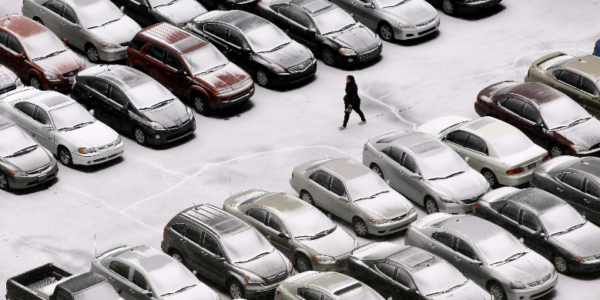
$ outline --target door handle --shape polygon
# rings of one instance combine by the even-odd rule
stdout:
[[[429,244],[432,249],[436,247],[433,243],[431,243]]]
[[[129,291],[132,292],[133,292],[133,289],[130,288]]]
[[[144,61],[145,64],[148,65],[149,65],[149,62],[148,61]]]
[[[458,257],[456,256],[454,257],[456,261],[458,261],[462,260]]]
[[[92,98],[94,96],[90,93],[87,93],[88,98]]]
[[[186,243],[186,240],[182,239],[180,239],[180,242],[185,243]]]
[[[559,192],[563,192],[563,190],[562,189],[557,187],[557,189]]]
[[[207,254],[207,253],[203,251],[203,252],[200,253],[204,256],[208,255]]]
[[[584,201],[585,202],[589,204],[591,202],[587,199],[583,199]]]

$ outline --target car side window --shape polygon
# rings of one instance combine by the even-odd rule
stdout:
[[[283,224],[280,219],[275,216],[271,214],[269,214],[268,227],[269,227],[278,232],[287,233],[287,232]]]
[[[52,125],[52,123],[49,116],[47,112],[42,109],[38,107],[37,106],[34,120],[44,125]]]
[[[128,103],[128,100],[126,96],[117,89],[115,87],[111,87],[110,90],[109,95],[109,99],[110,99],[114,102],[123,107],[126,107]]]
[[[452,235],[446,233],[434,232],[432,236],[433,239],[450,248],[451,249],[452,249],[453,237]]]
[[[502,106],[506,108],[508,110],[514,113],[519,116],[523,116],[524,103],[525,102],[520,99],[510,97],[506,99],[506,100],[502,102]]]
[[[108,92],[108,83],[105,82],[100,80],[96,80],[92,82],[91,87],[93,89],[99,93],[104,96],[107,96]]]
[[[524,110],[523,117],[534,124],[541,123],[542,120],[540,114],[536,108],[532,105],[530,104],[526,104]]]
[[[234,45],[239,48],[244,48],[246,45],[244,37],[238,32],[237,31],[232,29],[228,29],[228,34],[226,40],[230,43]]]
[[[329,184],[331,180],[331,175],[321,170],[317,170],[317,171],[310,175],[309,179],[313,180],[315,182],[323,187],[327,189],[329,189]]]
[[[171,51],[167,50],[167,55],[166,64],[174,69],[178,71],[182,71],[184,70],[184,66],[181,60],[176,54]]]
[[[297,295],[302,298],[306,300],[321,300],[322,293],[318,291],[312,289],[306,288],[298,288],[297,291]]]
[[[337,178],[332,176],[330,191],[339,196],[346,196],[346,190],[344,185],[341,180],[340,180]]]
[[[146,280],[142,274],[137,271],[134,270],[134,272],[132,278],[132,283],[139,287],[140,289],[144,290],[148,290],[148,285]]]
[[[583,177],[572,173],[567,173],[561,178],[562,182],[580,191],[582,191],[583,179]]]
[[[147,40],[141,37],[137,36],[135,36],[132,40],[129,45],[129,48],[139,52],[148,42]]]
[[[395,147],[389,147],[385,149],[382,152],[392,159],[394,161],[400,165],[402,165],[402,161],[404,153],[403,151]]]
[[[396,272],[396,276],[394,277],[395,281],[402,285],[403,286],[409,288],[413,286],[412,280],[410,276],[406,271],[401,268],[397,268]]]
[[[257,208],[254,208],[250,209],[245,213],[249,216],[262,223],[266,225],[266,219],[267,213],[265,210]]]
[[[403,166],[411,172],[417,174],[419,173],[417,165],[415,159],[408,154],[405,153],[404,158],[402,165]]]
[[[33,104],[25,102],[20,102],[22,103],[19,103],[14,106],[15,108],[16,109],[22,112],[26,115],[32,118],[34,118],[36,108]]]
[[[223,255],[220,249],[219,244],[215,238],[210,235],[205,233],[204,237],[203,246],[206,250],[217,256],[222,257]]]
[[[155,59],[161,62],[163,61],[164,51],[165,53],[165,48],[157,44],[152,44],[146,55]]]
[[[18,54],[24,54],[24,52],[20,44],[16,38],[10,35],[9,34],[8,39],[7,47],[14,52]]]
[[[201,244],[201,231],[197,228],[193,226],[188,226],[185,232],[184,236],[193,242],[200,246]]]
[[[109,265],[109,270],[110,270],[123,278],[128,280],[130,267],[127,265],[121,262],[117,261],[112,261]]]
[[[525,210],[523,210],[522,221],[522,225],[527,228],[533,231],[534,232],[539,232],[543,229],[542,228],[537,218],[534,214],[529,211]]]
[[[581,90],[589,94],[596,96],[600,95],[598,88],[593,82],[586,78],[582,78],[581,85]]]
[[[463,146],[465,146],[469,137],[469,133],[462,131],[455,131],[450,133],[446,136],[446,140],[458,145]]]
[[[55,0],[51,0],[51,1],[46,2],[42,5],[55,13],[60,16],[62,15],[62,11],[64,7],[64,4],[59,1]]]
[[[300,25],[306,28],[313,28],[314,26],[309,16],[304,13],[304,12],[297,9],[293,8],[289,9],[289,14],[288,18]]]
[[[179,224],[173,224],[171,227],[174,231],[182,235],[183,235],[186,227],[186,225],[181,223],[177,223]]]
[[[394,276],[396,271],[396,267],[386,263],[380,263],[376,265],[377,269],[383,273],[385,275],[391,279],[394,279]]]
[[[215,24],[205,24],[203,28],[204,31],[213,35],[223,40],[226,40],[227,30],[228,29],[223,26]]]
[[[572,86],[576,88],[577,87],[579,82],[580,76],[570,71],[564,70],[562,70],[558,77],[558,80],[562,82]]]
[[[588,179],[586,181],[585,193],[590,195],[596,198],[600,198],[600,185],[597,183]]]
[[[478,256],[477,255],[473,249],[468,243],[461,239],[457,238],[456,251],[461,254],[470,259],[475,260],[479,260]]]
[[[77,24],[78,24],[77,17],[75,12],[70,6],[66,5],[65,4],[63,14],[63,18],[70,22],[70,23]]]
[[[487,155],[488,153],[487,145],[486,145],[485,141],[477,136],[473,135],[471,135],[467,143],[467,148],[468,148],[477,152],[483,153],[483,154]]]
[[[518,224],[519,222],[519,211],[520,211],[519,207],[514,204],[510,203],[506,203],[508,204],[502,209],[501,213],[502,215]]]
[[[7,33],[4,31],[0,30],[0,45],[2,45],[6,46],[7,44],[8,33]]]

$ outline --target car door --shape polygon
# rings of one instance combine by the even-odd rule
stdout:
[[[221,284],[225,283],[226,279],[226,272],[227,268],[225,266],[226,260],[223,249],[217,239],[206,231],[203,230],[203,238],[201,248],[203,249],[200,253],[204,258],[203,260],[205,268],[211,273],[211,279]],[[243,244],[238,246],[243,247]]]
[[[578,94],[578,88],[581,77],[577,74],[571,71],[567,70],[558,70],[553,73],[556,79],[556,83],[552,84],[553,87],[558,89],[576,101],[580,104],[582,104],[581,100]]]
[[[585,189],[585,194],[589,196],[583,199],[587,206],[583,209],[584,211],[583,215],[589,220],[593,223],[600,224],[600,185],[594,180],[588,177],[587,176],[586,180]]]
[[[289,4],[285,3],[277,3],[270,6],[270,9],[274,12],[267,14],[266,18],[285,32],[290,36],[290,28],[292,22],[290,16],[292,15],[292,11]]]
[[[400,299],[415,300],[420,299],[417,294],[412,291],[416,291],[416,286],[411,277],[409,273],[401,267],[398,268],[396,268],[396,273],[394,277],[395,284],[394,295],[395,295],[394,299]]]
[[[542,227],[540,222],[535,214],[528,210],[523,209],[521,215],[520,229],[521,235],[523,239],[524,244],[529,248],[543,255],[543,256],[550,257],[552,253],[552,249],[549,248],[549,246],[544,237],[540,236],[544,231]]]
[[[130,266],[124,263],[119,261],[114,260],[109,263],[109,272],[107,275],[109,281],[117,293],[126,300],[134,300],[129,292],[129,284]]]
[[[131,277],[131,286],[130,284],[129,292],[132,298],[137,300],[147,298],[149,299],[151,297],[146,296],[144,292],[151,291],[151,289],[147,279],[143,274],[143,273],[135,269],[134,268]],[[158,296],[160,295],[155,295]]]
[[[146,52],[145,55],[147,56],[144,60],[145,65],[146,65],[145,69],[148,74],[149,75],[160,83],[166,86],[169,84],[170,79],[167,75],[166,77],[165,68],[163,63],[166,52],[166,48],[156,43],[153,43]]]
[[[410,198],[420,203],[421,199],[424,199],[423,184],[422,179],[416,160],[409,151],[406,151],[404,157],[402,161],[402,166],[404,174],[403,178],[407,184],[406,188],[403,192]]]
[[[584,177],[578,174],[567,172],[559,175],[558,178],[561,185],[556,187],[554,194],[567,201],[577,210],[582,214],[586,211],[585,208],[585,201],[583,200],[587,196],[583,192]]]
[[[333,213],[332,209],[329,204],[328,197],[329,192],[328,191],[330,183],[332,176],[328,173],[322,170],[317,170],[309,176],[309,180],[307,183],[309,191],[312,197],[314,202],[317,206],[326,210]]]
[[[524,109],[522,121],[520,121],[524,124],[520,128],[532,141],[541,146],[545,148],[547,147],[550,140],[545,136],[547,136],[545,126],[540,113],[537,107],[530,103],[526,103]]]
[[[250,63],[251,59],[249,50],[243,50],[246,49],[250,49],[248,44],[243,34],[233,27],[228,26],[226,30],[226,36],[227,50],[226,55],[229,60],[240,66],[244,68],[249,68],[251,67]]]
[[[26,102],[21,102],[14,105],[15,112],[14,119],[19,125],[21,127],[37,140],[36,134],[33,129],[34,125],[34,119],[36,108],[33,104]]]
[[[468,138],[465,149],[469,151],[465,155],[465,160],[468,156],[468,161],[469,165],[476,170],[481,170],[485,167],[488,167],[487,158],[488,160],[488,149],[487,145],[483,139],[471,133]]]
[[[397,283],[394,278],[396,273],[397,267],[385,262],[375,264],[375,267],[380,278],[375,278],[372,276],[365,276],[371,280],[369,280],[371,285],[377,288],[377,292],[384,297],[391,297],[394,299],[404,299],[404,295],[399,295],[401,291],[398,288]],[[398,292],[395,291],[398,290]]]
[[[466,276],[464,277],[470,278],[477,282],[479,280],[480,285],[483,279],[486,278],[485,269],[482,267],[481,260],[477,253],[472,246],[466,241],[462,239],[455,237],[455,241],[454,245],[456,253],[454,259],[456,262],[457,268]]]
[[[167,50],[165,65],[163,65],[165,75],[172,79],[167,81],[165,86],[175,94],[185,97],[190,89],[193,83],[190,77],[194,74],[189,74],[189,70],[184,63],[180,57],[176,53],[169,49],[165,49]],[[211,47],[208,44],[207,47]]]
[[[500,119],[506,122],[515,126],[520,126],[519,119],[523,117],[523,112],[525,103],[523,100],[513,97],[509,97],[502,99],[498,102],[502,111],[499,112]]]
[[[372,0],[350,0],[351,4],[351,8],[354,15],[354,19],[359,22],[370,28],[376,28],[378,23],[379,18],[378,14],[378,10]]]
[[[34,125],[32,131],[36,134],[36,138],[41,145],[53,152],[57,147],[55,141],[56,129],[50,117],[49,113],[40,107],[36,106],[36,110],[34,116]]]
[[[318,50],[317,49],[316,38],[316,27],[308,14],[304,11],[300,9],[291,6],[287,6],[283,12],[290,21],[289,24],[289,30],[288,34],[297,41],[314,51]]]
[[[390,146],[382,150],[383,155],[380,157],[383,163],[380,166],[382,169],[385,179],[389,181],[390,186],[404,195],[404,191],[407,187],[407,183],[403,176],[405,176],[402,165],[402,161],[404,156],[404,152],[400,149],[396,147]]]
[[[182,241],[182,246],[183,254],[186,260],[186,265],[189,269],[197,271],[201,275],[210,277],[212,272],[206,268],[206,264],[203,260],[203,256],[201,253],[203,250],[201,246],[202,240],[202,230],[197,227],[198,226],[188,225],[184,233],[184,237]]]
[[[114,112],[112,108],[108,102],[108,96],[109,84],[105,81],[101,79],[94,79],[88,84],[89,88],[84,94],[84,96],[87,96],[89,100],[85,101],[88,109],[93,109],[95,117],[110,126],[114,126],[117,121],[114,116]]]
[[[109,85],[109,89],[108,96],[105,100],[109,111],[111,116],[111,121],[113,122],[115,128],[117,128],[123,132],[132,132],[133,128],[133,121],[130,115],[134,113],[129,111],[134,108],[133,107],[124,93],[120,89],[113,85]]]
[[[520,238],[521,234],[519,226],[520,214],[520,207],[513,203],[509,202],[501,209],[496,223],[506,230],[508,231],[518,238]]]
[[[442,142],[443,141],[462,157],[464,158],[468,156],[468,154],[465,150],[465,147],[470,134],[464,131],[458,130],[448,133],[446,136],[442,138]],[[472,168],[473,168],[470,161],[467,161]],[[479,168],[475,170],[480,171]]]
[[[585,77],[582,77],[579,88],[581,93],[583,94],[583,107],[591,114],[597,117],[600,117],[600,92],[597,85],[591,80]]]
[[[143,28],[147,27],[156,23],[157,21],[152,15],[147,0],[123,0],[122,2],[124,9],[124,13],[130,17],[139,24]]]
[[[455,254],[453,248],[453,240],[454,236],[448,233],[444,232],[433,232],[431,238],[429,242],[429,246],[426,250],[434,253],[440,256],[452,264],[459,268],[456,264],[456,260],[454,258]]]
[[[332,175],[328,196],[329,202],[334,214],[346,221],[351,222],[354,215],[353,211],[351,209],[351,195],[348,195],[346,187],[340,179]],[[341,197],[345,197],[345,200],[339,198]]]
[[[217,23],[208,23],[202,25],[202,31],[211,42],[221,51],[225,53],[228,49],[228,45],[226,41],[227,27],[224,25]],[[196,31],[199,29],[195,29]]]
[[[280,232],[289,236],[289,232],[286,228],[284,222],[276,216],[270,213],[267,216],[267,226],[265,229],[266,237],[271,243],[275,247],[286,255],[286,256],[291,257],[293,253],[293,247],[292,243],[291,238],[281,237],[279,236]]]
[[[11,69],[15,70],[16,75],[22,78],[28,78],[29,74],[29,70],[33,69],[33,67],[29,61],[30,58],[27,57],[19,41],[14,35],[8,34],[8,37],[6,45],[7,53],[7,60]]]
[[[79,49],[84,49],[85,42],[83,34],[83,30],[80,24],[77,16],[73,8],[66,4],[65,3],[64,8],[60,22],[61,28],[61,33],[59,36],[63,39],[67,38],[69,44]]]
[[[58,36],[62,38],[61,31],[61,24],[62,14],[65,5],[59,0],[53,0],[46,2],[40,6],[41,13],[40,18],[43,22],[44,25]]]

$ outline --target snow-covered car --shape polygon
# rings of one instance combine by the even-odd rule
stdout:
[[[5,66],[4,65],[0,65],[0,95],[24,86],[22,82],[17,75]]]
[[[299,193],[301,199],[333,214],[345,221],[351,223],[356,235],[363,237],[370,235],[379,236],[387,235],[401,231],[407,228],[411,223],[417,219],[417,213],[413,205],[403,196],[394,190],[376,173],[359,163],[349,158],[326,158],[306,162],[294,168],[290,182],[292,188]]]
[[[76,101],[60,93],[48,91],[40,91],[31,87],[27,87],[0,95],[0,109],[5,116],[12,120],[34,137],[38,142],[53,154],[58,156],[63,165],[93,165],[103,163],[112,160],[121,156],[124,150],[124,146],[120,136],[111,128],[97,120]]]
[[[379,34],[382,39],[386,41],[415,39],[433,33],[439,28],[440,22],[440,18],[436,9],[424,0],[331,0],[331,1],[350,14],[358,21]]]
[[[384,300],[384,298],[374,290],[367,285],[360,282],[355,279],[343,274],[335,272],[325,272],[309,271],[291,277],[281,283],[276,289],[274,300],[359,300]]]
[[[554,267],[548,260],[525,246],[514,236],[497,225],[475,216],[451,215],[444,213],[436,213],[422,218],[409,227],[405,240],[405,244],[421,248],[436,254],[452,264],[461,271],[467,277],[482,287],[486,288],[496,300],[523,300],[536,299],[552,292],[558,283],[558,276]]]
[[[135,21],[144,28],[157,23],[166,22],[179,27],[183,27],[194,18],[207,12],[207,9],[195,0],[139,0],[135,1],[127,0],[110,0],[116,5],[122,9],[124,13]]]
[[[427,0],[435,5],[439,5],[447,15],[454,15],[458,13],[471,13],[475,12],[495,6],[503,0]]]
[[[34,186],[46,182],[55,178],[58,171],[57,163],[52,154],[14,123],[0,115],[0,190],[17,189],[22,189]]]
[[[251,189],[229,197],[224,202],[224,210],[254,226],[258,231],[265,235],[272,245],[293,261],[300,272],[313,270],[322,271],[343,271],[346,267],[346,259],[352,251],[358,246],[358,242],[347,232],[338,226],[314,206],[285,193],[273,193],[258,189]]]
[[[534,169],[548,159],[548,152],[535,144],[523,133],[513,126],[497,119],[490,117],[484,117],[465,122],[461,121],[455,117],[434,120],[419,127],[416,131],[422,131],[440,139],[465,159],[472,168],[482,173],[493,189],[502,185],[517,186],[527,183]],[[443,133],[433,130],[443,128]]]
[[[85,51],[86,55],[91,62],[122,60],[126,58],[126,50],[129,43],[135,35],[141,28],[137,23],[127,16],[109,0],[24,0],[22,8],[22,14],[44,25],[52,31],[62,39],[67,39],[67,43],[76,48]]]
[[[385,180],[389,180],[389,185],[423,207],[429,214],[441,211],[449,213],[468,213],[472,211],[476,201],[491,188],[489,184],[481,174],[473,169],[449,146],[422,132],[399,130],[391,130],[373,136],[364,144],[363,159],[363,164],[371,169]]]

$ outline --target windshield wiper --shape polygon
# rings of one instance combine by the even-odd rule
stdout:
[[[154,109],[164,106],[173,101],[175,100],[173,99],[167,99],[169,100],[162,101],[151,106],[149,109]]]
[[[337,30],[335,30],[328,32],[322,35],[328,35],[334,33],[343,31],[351,27],[357,23],[352,23],[347,25],[346,25],[343,27]]]
[[[257,259],[261,257],[269,254],[273,252],[272,251],[270,252],[264,252],[246,261],[241,261],[235,262],[236,264],[239,263],[246,263]]]
[[[457,175],[464,173],[466,171],[460,171],[456,172],[444,177],[436,177],[430,178],[427,180],[434,180],[445,179],[456,176]]]
[[[290,43],[292,42],[288,42],[283,44],[282,44],[270,50],[266,51],[262,51],[259,53],[264,53],[273,52],[280,49],[284,47]]]
[[[158,8],[159,7],[172,5],[174,3],[178,1],[179,0],[175,0],[171,1],[165,4],[161,4],[154,7],[154,8]]]
[[[113,22],[115,22],[121,19],[119,17],[118,19],[112,20],[105,23],[99,26],[104,26]]]
[[[32,61],[36,61],[46,59],[50,57],[55,56],[61,53],[66,51],[66,49],[62,49],[64,50],[59,50],[51,53],[45,56],[41,57],[37,57],[33,59],[32,60]]]
[[[582,227],[586,222],[585,222],[569,227],[568,229],[556,232],[551,235],[551,236],[558,235],[562,234],[567,233],[578,228]]]
[[[169,295],[176,294],[183,291],[195,286],[197,285],[195,284],[191,284],[193,285],[186,286],[174,292],[167,293],[160,296],[165,296]]]
[[[390,191],[388,190],[384,190],[386,191],[381,191],[374,194],[368,197],[362,197],[355,200],[354,200],[355,202],[361,200],[368,199],[372,199],[376,197],[376,196],[380,194],[387,193]]]
[[[15,152],[12,154],[4,157],[6,158],[15,157],[23,155],[30,152],[34,150],[38,147],[37,145],[34,145],[30,146]]]
[[[225,66],[227,64],[222,64],[218,65],[207,70],[197,73],[196,75],[202,74],[206,74],[221,68]]]
[[[529,252],[520,252],[513,255],[502,261],[498,261],[490,264],[490,266],[492,266],[498,264],[504,264],[515,260],[519,258],[528,253]]]
[[[383,7],[381,8],[393,7],[398,6],[409,1],[410,0],[404,0],[402,1],[401,1],[393,5]]]
[[[467,279],[466,281],[462,283],[452,287],[444,291],[437,292],[429,294],[427,294],[427,296],[431,296],[435,295],[444,294],[456,289],[460,287],[465,285],[468,281]]]
[[[592,117],[587,117],[585,118],[580,118],[574,121],[567,126],[570,127],[571,127],[578,124],[583,122],[586,121]]]

